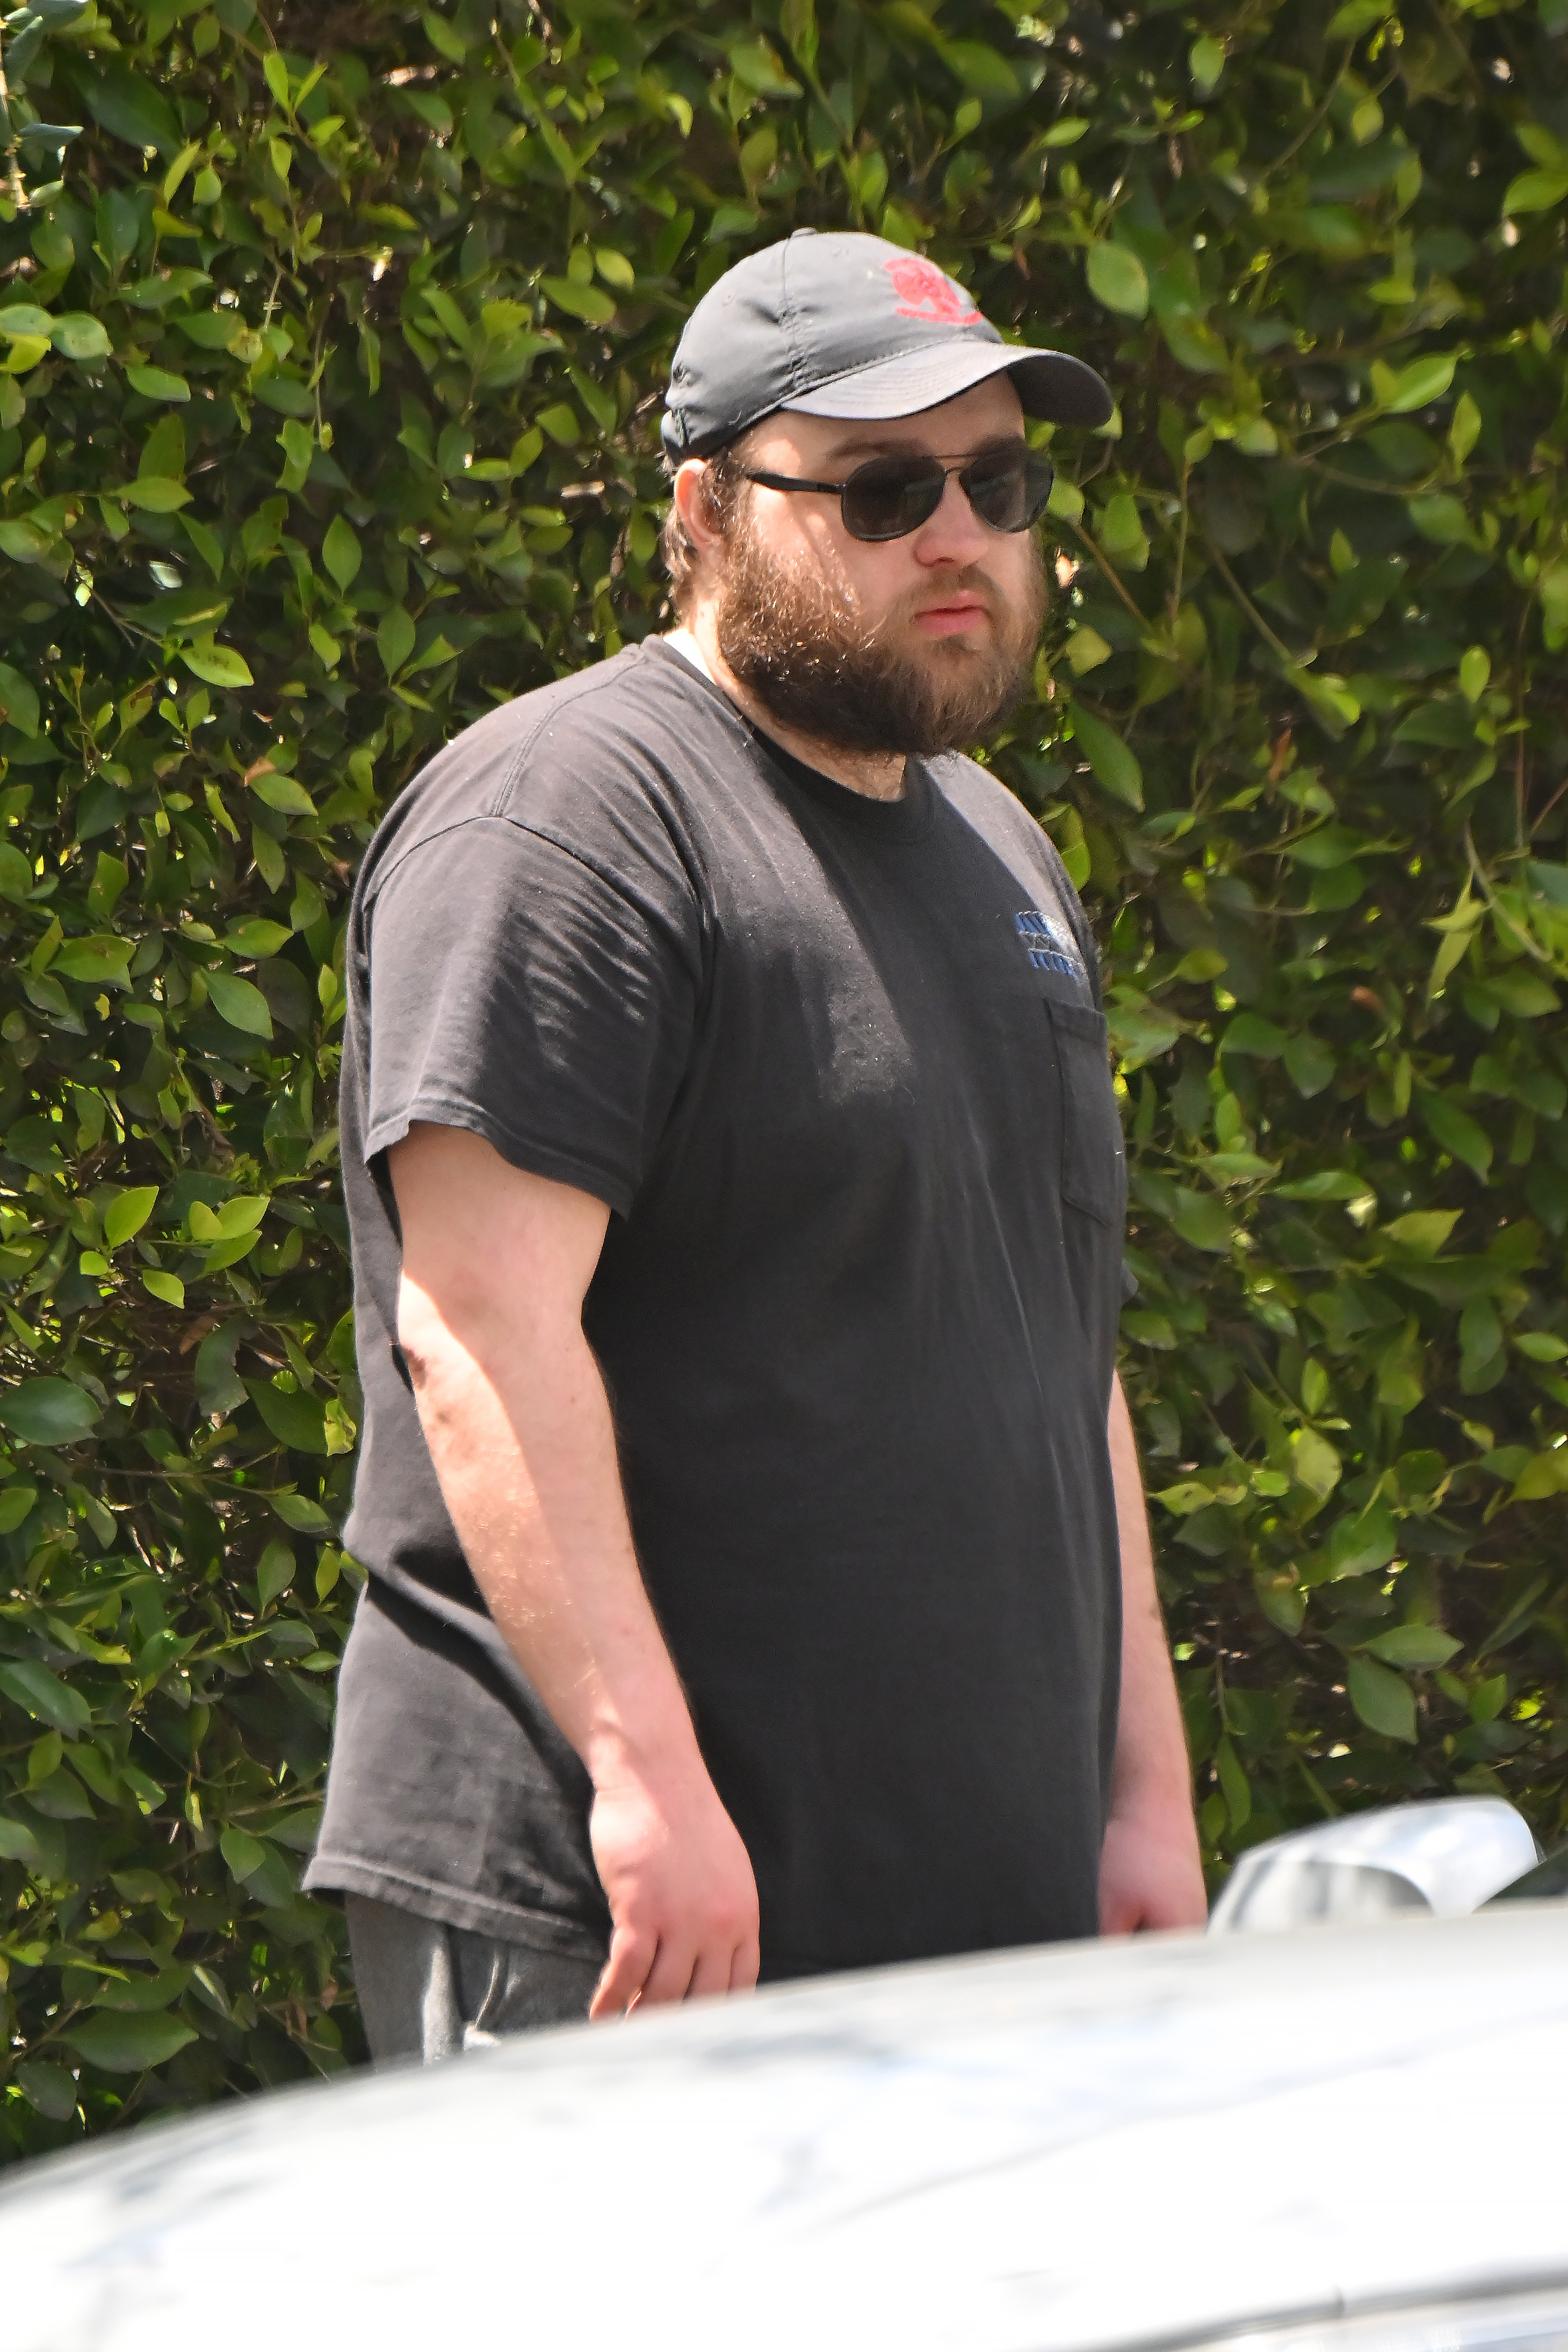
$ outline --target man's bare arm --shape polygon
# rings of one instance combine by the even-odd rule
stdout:
[[[606,1206],[582,1192],[515,1169],[480,1138],[464,1130],[420,1124],[388,1155],[404,1248],[398,1331],[436,1473],[468,1562],[498,1629],[592,1779],[591,1847],[613,1920],[611,1950],[591,2014],[751,1985],[758,1971],[758,1900],[749,1860],[703,1763],[685,1697],[642,1583],[620,1483],[612,1419],[601,1374],[582,1331],[581,1308],[609,1222]]]
[[[1111,1810],[1102,1860],[1100,1902],[1102,1933],[1202,1926],[1207,1915],[1192,1805],[1190,1765],[1157,1591],[1134,1435],[1119,1379],[1113,1381],[1108,1427],[1121,1549],[1124,1619],[1121,1701]]]

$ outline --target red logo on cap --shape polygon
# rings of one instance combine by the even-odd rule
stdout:
[[[901,299],[896,306],[897,315],[918,319],[933,323],[965,325],[980,322],[980,314],[961,289],[932,262],[917,256],[890,259],[884,266]]]

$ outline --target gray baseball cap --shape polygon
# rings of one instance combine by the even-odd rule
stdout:
[[[1097,428],[1111,419],[1114,404],[1103,380],[1084,362],[1064,352],[1007,344],[963,288],[928,259],[869,234],[802,230],[743,259],[716,281],[694,310],[675,352],[660,433],[670,461],[708,455],[767,415],[783,409],[841,419],[888,419],[913,415],[950,400],[998,373],[1009,373],[1026,415],[1066,425]]]

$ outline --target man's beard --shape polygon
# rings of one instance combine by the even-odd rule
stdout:
[[[1045,606],[1045,568],[1031,533],[1030,577],[1019,603],[1007,607],[988,574],[974,567],[899,601],[873,627],[847,593],[816,573],[800,576],[768,558],[742,505],[731,524],[726,569],[716,617],[719,647],[733,674],[776,720],[822,744],[848,751],[930,756],[981,739],[1012,709],[1028,684]],[[991,621],[988,640],[978,650],[957,635],[920,641],[910,627],[915,614],[941,595],[979,596]]]

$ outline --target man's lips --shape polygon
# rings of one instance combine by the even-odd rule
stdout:
[[[973,594],[960,594],[921,609],[915,616],[916,625],[925,633],[938,635],[958,632],[988,616],[987,606],[982,599]]]

